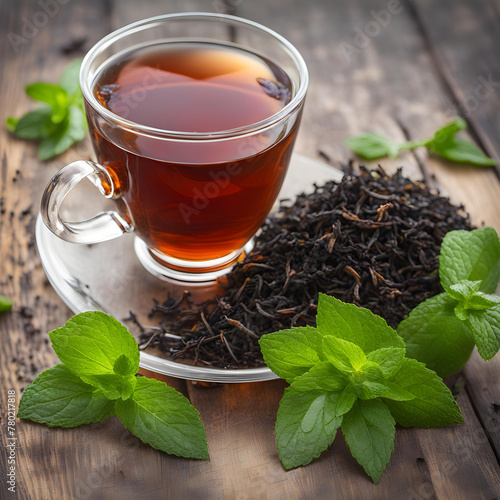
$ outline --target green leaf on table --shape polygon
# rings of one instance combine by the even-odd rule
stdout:
[[[277,447],[280,459],[286,469],[290,469],[302,465],[306,465],[316,458],[333,443],[337,430],[341,423],[343,417],[336,417],[334,403],[328,394],[316,391],[304,392],[298,392],[293,387],[289,387],[285,391],[278,410],[275,429]]]
[[[40,109],[26,113],[23,117],[16,121],[16,125],[12,131],[17,137],[24,139],[40,139],[46,136],[48,131],[55,125],[51,122],[52,110],[48,107],[42,107]]]
[[[0,295],[0,313],[4,313],[10,311],[12,307],[12,300],[2,295]]]
[[[198,412],[183,395],[161,382],[151,379],[139,377],[135,390],[131,398],[125,401],[119,399],[115,404],[116,414],[127,429],[144,442],[156,449],[161,450],[167,453],[188,458],[208,459],[207,441],[205,431]]]
[[[368,160],[372,160],[386,156],[396,158],[401,151],[413,149],[417,147],[425,146],[430,151],[451,161],[487,167],[496,165],[497,161],[487,156],[475,145],[467,141],[456,138],[456,134],[467,127],[466,122],[461,118],[455,118],[452,122],[448,124],[436,131],[432,138],[407,142],[399,144],[381,135],[368,133],[349,138],[345,141],[346,145],[358,155]]]
[[[82,109],[77,106],[73,105],[69,107],[69,113],[64,121],[58,125],[51,135],[42,139],[39,145],[39,156],[41,160],[47,160],[60,154],[77,142],[83,140],[86,134],[87,126],[85,115]]]
[[[324,358],[321,353],[322,337],[321,333],[316,329],[309,326],[304,327],[299,327],[288,330],[283,330],[274,333],[263,335],[259,341],[260,348],[265,362],[273,372],[290,383],[294,380],[294,378],[303,374]]]
[[[76,375],[86,382],[101,388],[105,392],[116,390],[119,385],[118,378],[122,376],[115,373],[114,369],[116,361],[123,356],[127,358],[128,368],[129,385],[136,383],[131,381],[138,369],[139,363],[139,352],[136,340],[121,323],[105,313],[99,312],[84,312],[73,317],[62,327],[53,331],[49,335],[53,347],[60,360]],[[127,383],[123,382],[123,395],[127,394],[129,390]],[[104,375],[114,375],[114,377],[101,377]]]
[[[372,351],[367,355],[367,360],[376,363],[381,369],[384,375],[389,378],[398,371],[405,358],[405,348],[398,348],[390,347],[388,348],[383,348]]]
[[[380,158],[386,156],[396,158],[399,152],[399,147],[397,143],[378,134],[370,133],[365,133],[357,136],[346,139],[345,144],[360,157],[370,160]]]
[[[480,149],[474,144],[464,140],[455,138],[447,143],[438,143],[432,142],[427,145],[428,149],[434,153],[444,158],[454,162],[465,163],[474,165],[488,167],[497,165],[497,161],[489,157]]]
[[[82,60],[74,60],[65,70],[61,78],[60,85],[40,82],[26,86],[26,93],[34,99],[44,103],[43,107],[27,113],[19,119],[8,117],[6,121],[6,128],[21,139],[39,139],[39,156],[43,161],[58,155],[76,143],[84,139],[87,129],[87,123],[85,118],[83,97],[79,85],[79,70]]]
[[[404,342],[382,317],[373,314],[370,310],[351,304],[345,303],[333,297],[320,293],[318,300],[317,329],[324,335],[332,335],[340,339],[356,344],[367,354],[375,350],[386,347],[405,348]]]
[[[500,277],[500,243],[498,235],[493,228],[486,227],[470,231],[458,230],[447,233],[442,242],[439,260],[439,273],[442,286],[447,290],[452,286],[464,280],[473,281],[481,281],[480,291],[490,294],[496,290]]]
[[[358,400],[353,407],[344,417],[342,423],[342,432],[353,456],[376,484],[389,461],[394,448],[395,430],[395,421],[386,405],[381,400],[360,401]]]
[[[41,373],[25,390],[19,405],[18,417],[53,426],[72,427],[99,421],[115,416],[114,403],[97,394],[94,387],[82,381],[61,363]]]
[[[448,298],[446,292],[426,300],[411,311],[409,317],[400,323],[397,330],[400,336],[405,340],[407,356],[424,363],[428,367],[442,377],[446,377],[456,372],[466,363],[470,356],[474,347],[474,342],[468,334],[463,323],[455,314],[455,309],[457,302]]]
[[[430,370],[423,364],[413,359],[406,358],[400,369],[393,377],[391,381],[414,396],[413,400],[405,401],[398,401],[383,399],[398,424],[407,427],[433,428],[463,423],[461,412],[452,394],[436,373]]]
[[[487,361],[493,358],[500,349],[500,304],[485,310],[479,311],[470,311],[467,319],[464,323],[465,327],[469,334],[473,339],[477,347],[479,353],[482,358]]]
[[[53,110],[64,109],[68,106],[68,96],[65,90],[61,86],[48,83],[37,83],[26,86],[25,91],[31,98],[50,105]]]

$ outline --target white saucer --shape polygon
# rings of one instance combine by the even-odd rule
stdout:
[[[121,321],[132,311],[144,326],[155,325],[155,319],[148,319],[147,315],[154,305],[153,298],[161,302],[170,297],[180,296],[188,288],[195,300],[206,298],[215,293],[216,285],[193,286],[179,285],[163,281],[148,273],[139,262],[134,251],[134,235],[129,234],[108,242],[91,245],[80,245],[67,243],[51,233],[44,224],[39,213],[36,224],[36,241],[42,264],[49,281],[60,297],[75,314],[91,310],[100,310],[110,314]],[[140,366],[145,369],[162,374],[184,379],[208,382],[232,383],[264,381],[278,378],[266,367],[247,369],[220,369],[190,365],[168,359],[168,354],[156,348],[140,354]],[[340,180],[343,174],[337,169],[312,159],[297,154],[292,157],[288,173],[278,199],[294,199],[298,193],[312,191],[314,183],[321,184],[328,180]],[[89,182],[85,188],[71,195],[70,204],[77,208],[79,202],[86,204],[85,210],[71,210],[72,214],[84,218],[89,215],[89,204],[93,213],[105,209],[107,202]],[[132,323],[125,323],[132,333],[137,337],[139,333]]]

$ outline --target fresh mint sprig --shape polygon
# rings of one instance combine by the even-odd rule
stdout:
[[[291,384],[285,391],[278,410],[275,429],[278,452],[284,467],[289,469],[310,463],[332,444],[340,427],[353,456],[376,483],[389,462],[394,447],[395,425],[423,427],[437,427],[461,423],[462,415],[451,393],[436,374],[414,359],[406,359],[404,341],[383,319],[366,310],[320,293],[318,303],[317,328],[308,327],[294,328],[265,335],[259,341],[264,360],[273,372]]]
[[[87,129],[87,124],[85,116],[83,98],[79,84],[79,72],[81,64],[81,59],[73,61],[66,67],[58,84],[44,83],[35,83],[27,86],[25,90],[29,97],[43,103],[43,107],[27,113],[20,118],[8,117],[6,121],[6,128],[21,139],[28,139],[39,140],[39,156],[41,160],[47,160],[60,154],[77,142],[84,140]]]
[[[387,156],[395,159],[401,151],[423,146],[435,154],[451,161],[487,167],[496,165],[497,161],[487,156],[474,144],[456,137],[457,132],[466,129],[467,125],[463,119],[455,118],[451,123],[438,130],[432,137],[418,141],[412,141],[399,144],[381,135],[368,133],[349,138],[344,143],[359,156],[368,160],[372,160]]]
[[[425,363],[427,367],[437,372],[440,376],[445,377],[459,370],[468,360],[475,345],[483,359],[490,360],[500,349],[500,297],[493,294],[498,286],[500,279],[500,240],[494,228],[487,227],[470,231],[452,231],[446,234],[441,247],[439,262],[439,274],[444,293],[428,299],[411,311],[408,317],[400,323],[397,331],[405,341],[408,356]]]
[[[116,415],[128,430],[155,449],[186,458],[208,459],[207,440],[204,428],[197,411],[184,396],[160,381],[136,376],[139,365],[139,351],[136,341],[124,326],[112,317],[100,312],[86,312],[75,316],[62,327],[49,334],[54,350],[63,364],[59,364],[43,372],[25,389],[19,405],[18,417],[53,426],[73,427],[103,420]]]

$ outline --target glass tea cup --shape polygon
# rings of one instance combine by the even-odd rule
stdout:
[[[103,242],[131,232],[135,232],[135,251],[143,267],[158,277],[196,283],[210,282],[226,273],[242,254],[251,248],[251,240],[273,206],[286,174],[298,128],[308,84],[307,66],[300,54],[287,40],[264,26],[232,16],[206,13],[190,13],[160,16],[140,21],[115,31],[97,43],[86,56],[81,67],[80,80],[93,147],[97,161],[76,161],[62,168],[47,185],[42,198],[41,211],[44,222],[53,233],[68,242],[84,244]],[[73,187],[85,178],[91,180],[104,196],[114,200],[116,210],[99,213],[91,219],[79,222],[67,222],[60,217],[60,206]],[[183,92],[196,85],[203,86],[200,102],[183,101]],[[161,65],[175,57],[177,66],[166,76]],[[117,75],[128,74],[133,81],[109,80]],[[247,79],[236,90],[233,85],[236,78]],[[193,116],[196,131],[192,125],[182,125]]]

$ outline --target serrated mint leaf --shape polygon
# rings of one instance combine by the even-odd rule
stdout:
[[[358,400],[350,411],[344,417],[342,423],[342,432],[353,456],[376,484],[385,469],[389,461],[394,448],[395,428],[395,422],[388,408],[380,400],[362,401]]]
[[[296,391],[302,392],[307,391],[333,392],[342,391],[348,383],[346,376],[329,362],[325,361],[323,362],[319,362],[305,373],[294,378],[292,385]]]
[[[205,431],[198,412],[184,396],[162,382],[140,376],[132,397],[126,401],[118,400],[115,405],[117,415],[125,427],[137,437],[154,448],[171,454],[188,458],[208,459],[207,441]]]
[[[16,125],[13,131],[16,136],[23,139],[38,139],[45,136],[47,128],[52,126],[51,118],[52,112],[50,108],[44,107],[27,113],[17,121]]]
[[[136,368],[129,358],[122,353],[115,361],[113,366],[113,370],[116,374],[124,376],[129,375],[135,375],[136,372]]]
[[[86,382],[101,387],[95,376],[108,375],[116,375],[113,368],[119,357],[126,356],[130,364],[130,373],[138,371],[139,362],[139,352],[136,340],[120,322],[105,313],[99,312],[84,312],[73,317],[62,327],[53,331],[49,335],[53,347],[60,360],[76,375]],[[103,390],[109,389],[107,383]]]
[[[367,356],[367,360],[378,364],[386,378],[389,378],[398,371],[405,357],[405,348],[391,348],[383,348],[370,352]]]
[[[302,465],[306,465],[316,458],[333,443],[337,430],[343,418],[335,416],[334,405],[328,395],[317,392],[298,392],[292,386],[286,389],[279,406],[275,429],[276,440],[279,456],[284,467],[290,469]]]
[[[335,298],[319,293],[317,321],[317,329],[324,335],[332,335],[336,337],[356,344],[367,354],[375,350],[386,347],[393,347],[404,348],[404,342],[384,320],[367,309],[359,307],[353,304],[347,304]]]
[[[487,361],[494,357],[500,348],[500,306],[497,305],[482,311],[470,311],[467,319],[464,324],[469,334],[473,339],[482,358]]]
[[[446,292],[439,295],[429,298],[411,311],[409,316],[398,325],[398,333],[405,340],[407,357],[416,359],[426,364],[426,366],[442,377],[450,375],[460,369],[470,357],[474,346],[474,342],[465,331],[464,323],[456,317],[455,310],[456,302],[448,299]]]
[[[84,380],[93,386],[100,389],[102,395],[108,399],[113,400],[121,399],[125,400],[131,397],[134,391],[136,385],[137,379],[135,376],[131,375],[124,376],[113,373],[109,374],[91,375],[84,376]]]
[[[412,393],[402,388],[398,385],[387,380],[384,384],[385,386],[379,394],[379,398],[380,397],[397,401],[406,401],[414,399],[416,397]]]
[[[416,360],[406,358],[399,370],[390,381],[415,396],[411,401],[395,401],[383,399],[398,424],[409,427],[433,428],[462,423],[463,419],[459,408],[452,394],[436,373],[430,370]]]
[[[357,136],[346,139],[345,144],[360,157],[371,160],[387,156],[393,157],[393,158],[397,157],[399,150],[398,144],[385,137],[378,134],[369,133],[365,133]]]
[[[459,282],[450,286],[447,290],[448,293],[453,299],[461,301],[466,300],[470,298],[480,290],[481,285],[481,281],[475,281],[463,280]]]
[[[482,282],[480,290],[485,293],[492,293],[496,290],[500,277],[500,242],[496,231],[492,228],[487,227],[470,231],[458,230],[449,232],[445,235],[441,248],[439,260],[439,273],[442,286],[447,290],[453,285],[465,280]]]
[[[349,383],[341,392],[333,392],[328,395],[333,405],[335,416],[341,416],[348,412],[352,407],[357,398],[357,394],[355,389],[353,385]]]
[[[308,326],[306,327],[299,327],[288,330],[284,330],[262,336],[259,343],[264,360],[268,367],[276,374],[290,383],[297,377],[305,373],[323,358],[321,354],[322,336],[317,329]]]
[[[455,138],[447,142],[440,143],[436,142],[432,142],[427,145],[428,149],[438,155],[452,161],[462,163],[466,163],[479,166],[487,167],[496,165],[497,161],[487,156],[482,150],[472,143],[458,138]]]
[[[333,336],[325,336],[323,339],[323,352],[327,359],[331,363],[340,371],[347,372],[358,369],[366,362],[366,356],[362,349],[353,343]]]
[[[83,382],[63,365],[59,364],[45,371],[36,378],[34,382],[27,387],[22,396],[19,406],[18,417],[53,426],[68,427],[75,427],[83,424],[87,424],[109,418],[115,414],[114,403],[99,396],[93,387]]]

